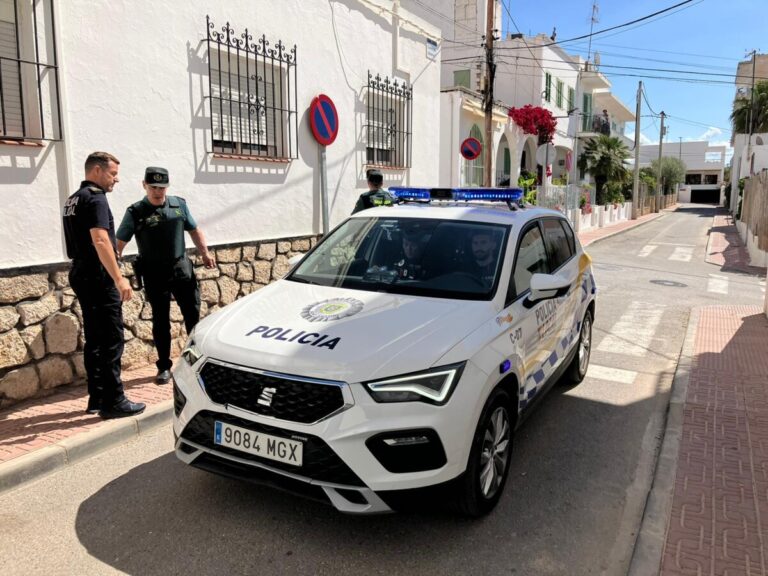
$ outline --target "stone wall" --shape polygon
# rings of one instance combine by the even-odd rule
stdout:
[[[58,386],[74,383],[85,384],[82,314],[76,297],[68,282],[69,263],[50,266],[0,271],[0,409],[24,399],[49,394]],[[217,265],[216,269],[205,269],[195,251],[190,252],[201,291],[201,318],[281,277],[289,270],[289,258],[296,254],[305,253],[317,243],[317,237],[301,237],[218,247],[210,249],[216,254]],[[123,304],[126,343],[122,361],[123,370],[151,364],[157,359],[152,340],[151,310],[143,291],[136,290],[132,299]],[[179,354],[186,338],[181,313],[176,303],[172,302],[171,315],[172,353]],[[136,285],[131,261],[122,264],[124,273]]]

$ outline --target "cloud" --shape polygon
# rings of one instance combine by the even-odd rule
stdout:
[[[718,128],[709,126],[706,131],[699,136],[698,140],[709,140],[714,137],[722,135],[722,130]]]

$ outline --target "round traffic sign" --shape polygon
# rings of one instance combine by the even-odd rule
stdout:
[[[460,150],[461,154],[465,159],[470,160],[474,160],[481,154],[482,150],[482,145],[478,139],[471,137],[464,140],[461,145]]]
[[[320,144],[327,146],[334,142],[338,133],[339,121],[337,110],[332,100],[324,94],[320,94],[313,99],[309,111],[309,119],[310,127],[315,138]]]
[[[544,166],[545,164],[548,166],[554,163],[556,159],[556,150],[554,146],[550,143],[546,143],[541,145],[537,148],[536,157],[537,164]]]

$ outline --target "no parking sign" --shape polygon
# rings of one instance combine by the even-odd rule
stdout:
[[[309,111],[309,117],[310,127],[314,137],[322,146],[328,146],[334,142],[338,133],[339,121],[337,110],[332,100],[324,94],[320,94],[313,99]]]
[[[482,150],[482,145],[478,139],[471,137],[463,141],[460,148],[460,152],[463,157],[468,160],[474,160],[481,154]]]

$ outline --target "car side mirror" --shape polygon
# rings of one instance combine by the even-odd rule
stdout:
[[[530,286],[530,293],[525,302],[526,307],[530,308],[537,302],[562,296],[566,294],[570,286],[569,280],[558,275],[537,273],[531,277]]]
[[[306,254],[295,254],[295,255],[289,258],[288,261],[290,268],[294,268],[303,258]]]

